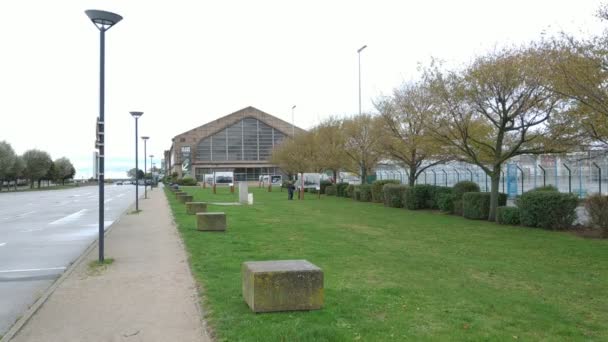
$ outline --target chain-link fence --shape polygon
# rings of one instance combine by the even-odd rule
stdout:
[[[502,169],[499,190],[512,196],[521,195],[522,193],[541,186],[554,186],[561,192],[571,192],[582,198],[590,194],[599,193],[608,194],[608,155],[598,153],[588,152],[565,155],[559,155],[519,156],[504,164]],[[462,162],[451,162],[428,168],[418,176],[416,184],[428,184],[451,187],[456,183],[463,180],[469,180],[477,183],[482,191],[490,191],[491,180],[480,167]],[[395,164],[386,163],[380,165],[376,171],[377,179],[395,179],[404,184],[408,183],[409,174],[407,170]]]

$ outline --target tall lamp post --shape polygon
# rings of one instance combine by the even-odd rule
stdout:
[[[146,157],[147,153],[147,140],[150,138],[147,136],[142,136],[141,138],[144,142],[144,183],[145,199],[147,199],[147,188],[145,176],[147,167],[147,161]]]
[[[138,120],[143,114],[143,112],[130,112],[130,113],[135,119],[135,163],[136,195],[136,211],[140,210],[139,209],[138,204],[138,191],[139,185],[138,154]]]
[[[98,10],[86,10],[85,13],[94,24],[100,30],[100,71],[99,104],[99,116],[97,119],[97,146],[99,149],[98,183],[99,189],[99,261],[101,264],[104,260],[104,185],[105,133],[105,117],[104,112],[105,90],[105,32],[123,19],[120,15],[110,12]]]
[[[361,52],[368,46],[366,45],[363,46],[357,50],[358,56],[358,66],[359,80],[358,84],[359,98],[359,114],[360,116],[362,112],[361,107]]]
[[[152,187],[153,181],[152,183],[153,173],[153,159],[154,155],[149,155],[150,159],[150,163],[151,167],[150,169],[151,179],[150,178],[151,182],[151,188],[150,188],[152,192]]]
[[[295,120],[294,111],[296,107],[296,105],[293,105],[291,109],[292,109],[292,138],[295,137]]]

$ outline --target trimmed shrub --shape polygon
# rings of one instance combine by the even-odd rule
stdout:
[[[481,220],[487,220],[489,216],[490,206],[490,202],[491,194],[488,192],[469,192],[463,194],[462,199],[463,215],[465,218]],[[498,206],[505,206],[507,199],[507,195],[499,192]]]
[[[320,192],[321,194],[325,194],[326,188],[328,186],[334,185],[333,184],[331,181],[327,180],[323,180],[321,181],[320,182]]]
[[[602,196],[598,194],[590,196],[585,200],[585,207],[588,213],[590,220],[589,224],[593,227],[602,229],[602,238],[608,238],[608,196]]]
[[[359,186],[357,185],[358,186],[354,186],[352,192],[353,195],[352,196],[353,200],[360,201],[361,196],[361,192]]]
[[[391,183],[383,185],[384,199],[384,205],[390,207],[401,208],[405,205],[403,201],[408,187],[406,185],[396,184],[392,184]]]
[[[187,176],[180,179],[177,182],[178,185],[187,186],[193,186],[197,185],[197,180],[191,177]]]
[[[496,214],[496,222],[500,224],[511,225],[520,225],[520,211],[518,207],[498,206]]]
[[[385,184],[400,184],[400,181],[396,180],[377,180],[372,183],[371,187],[372,197],[372,201],[378,203],[384,203],[384,193],[383,188]]]
[[[559,192],[559,191],[555,186],[551,185],[545,185],[547,186],[543,186],[537,187],[529,191],[544,191]]]
[[[440,194],[450,193],[451,189],[446,187],[436,186],[424,184],[422,185],[416,185],[412,187],[408,187],[405,197],[406,199],[404,206],[408,209],[412,210],[423,209],[438,209],[438,198]]]
[[[337,190],[336,195],[340,197],[348,197],[346,194],[346,190],[349,185],[348,183],[337,183],[336,186],[337,187],[336,190]]]
[[[351,184],[348,184],[345,190],[345,197],[347,197],[355,199],[355,185]]]
[[[569,228],[576,218],[576,209],[578,202],[576,195],[549,191],[529,191],[520,196],[517,201],[517,205],[520,210],[520,220],[522,225],[547,229],[557,230]]]
[[[453,200],[452,209],[451,213],[458,215],[463,215],[462,204],[462,194],[469,192],[480,192],[480,188],[478,184],[474,182],[470,181],[460,181],[454,185],[452,189],[453,189],[452,193],[454,194]]]
[[[372,200],[372,192],[371,185],[367,184],[363,184],[357,187],[359,191],[360,195],[358,200],[362,202],[371,202]]]
[[[454,205],[456,197],[456,195],[452,193],[443,193],[439,195],[437,200],[439,209],[443,212],[450,213],[454,213]],[[461,206],[461,201],[459,201],[459,202]]]
[[[336,196],[337,194],[337,185],[330,185],[325,187],[325,194],[328,196]]]

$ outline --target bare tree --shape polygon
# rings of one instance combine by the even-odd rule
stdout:
[[[349,171],[356,173],[361,177],[362,183],[366,183],[367,175],[378,163],[383,158],[384,154],[381,144],[382,132],[382,120],[367,114],[363,114],[344,120],[342,126],[342,131],[345,138],[344,151],[349,162],[346,166]]]
[[[332,170],[334,182],[338,179],[338,174],[341,169],[343,169],[346,162],[346,156],[344,150],[345,140],[341,127],[342,121],[334,117],[330,117],[322,122],[311,131],[316,135],[317,147],[316,158],[318,166],[323,170]]]

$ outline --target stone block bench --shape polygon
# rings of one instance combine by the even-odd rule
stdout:
[[[178,196],[177,195],[177,199],[180,203],[184,203],[191,202],[193,201],[193,196],[191,195],[186,194],[182,194]]]
[[[323,272],[320,268],[305,260],[280,260],[276,261],[262,261],[244,262],[241,268],[243,297],[253,312],[293,311],[298,310],[313,310],[322,308],[324,300]]]
[[[186,208],[187,214],[194,215],[198,213],[202,213],[207,211],[207,203],[205,202],[186,202]]]
[[[187,193],[182,191],[176,191],[178,192],[174,192],[174,193],[176,197],[176,199],[181,195],[187,195]]]
[[[214,212],[212,213],[206,212],[202,213],[197,213],[197,229],[200,231],[225,231],[227,226],[226,223],[226,217],[225,213],[221,212]]]

